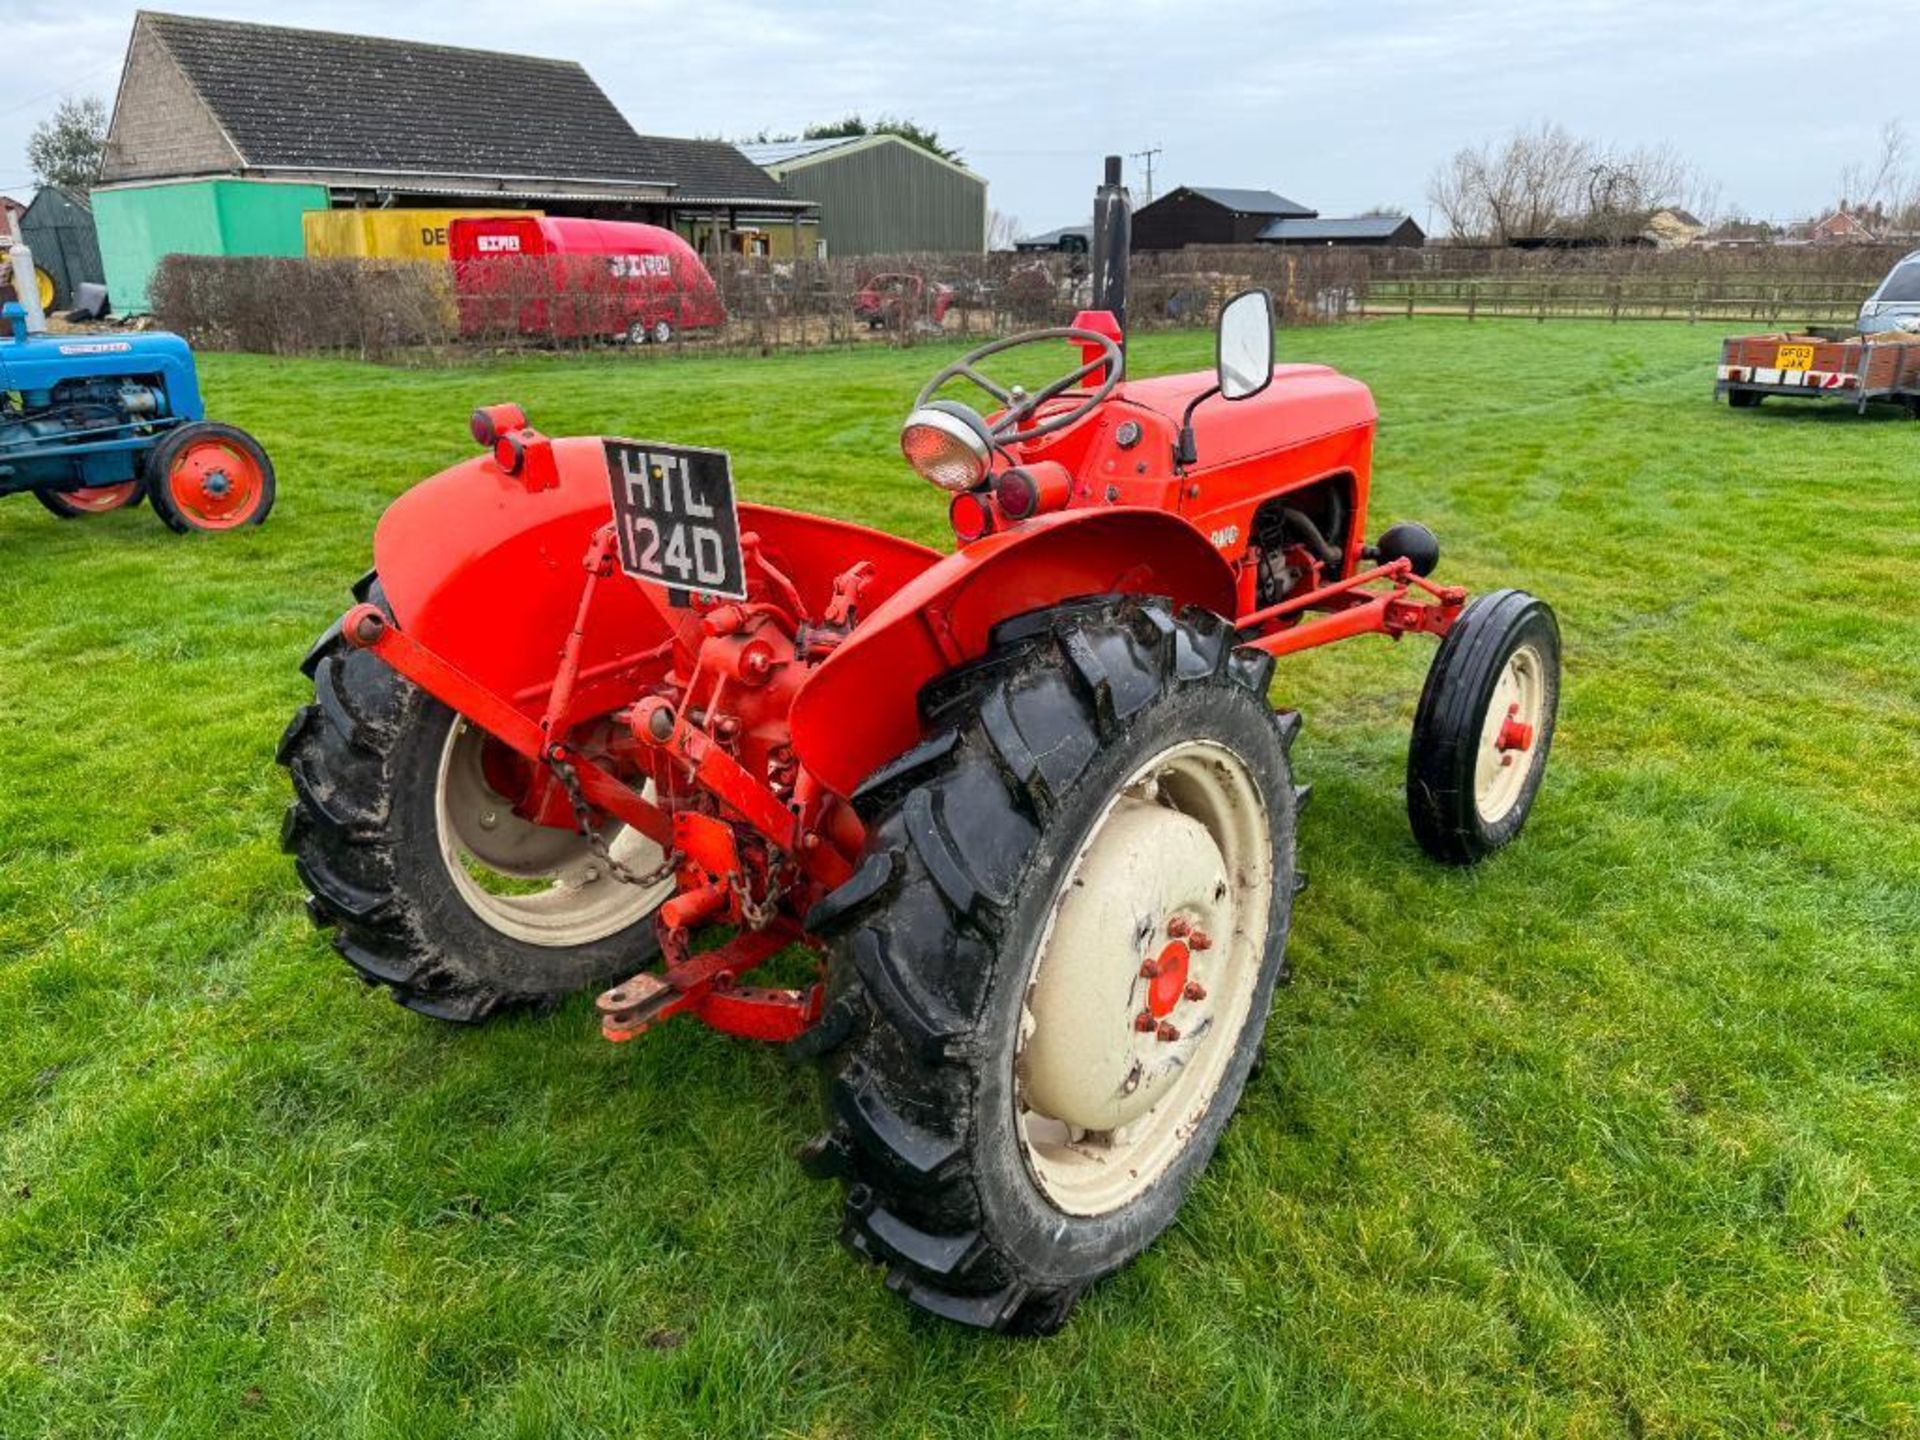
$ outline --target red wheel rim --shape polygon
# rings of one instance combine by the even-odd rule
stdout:
[[[138,482],[127,482],[121,484],[97,487],[90,487],[59,493],[58,497],[69,510],[79,513],[94,514],[103,513],[118,509],[132,502],[138,494]]]
[[[248,523],[258,511],[264,494],[264,477],[259,463],[240,446],[226,440],[208,439],[192,442],[175,459],[167,477],[168,495],[175,509],[196,529],[229,530]]]

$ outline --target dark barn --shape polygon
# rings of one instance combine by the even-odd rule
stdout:
[[[1263,229],[1279,219],[1316,219],[1318,212],[1268,190],[1182,186],[1140,209],[1133,216],[1132,239],[1134,248],[1145,251],[1176,250],[1191,245],[1242,245],[1257,242]]]

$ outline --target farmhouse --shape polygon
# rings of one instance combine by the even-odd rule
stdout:
[[[1662,249],[1686,248],[1703,238],[1707,232],[1707,225],[1691,212],[1679,206],[1667,206],[1653,210],[1648,216],[1640,232]]]
[[[1875,240],[1875,235],[1864,219],[1843,203],[1841,207],[1810,226],[1809,238],[1814,244],[1865,243]]]
[[[838,256],[901,252],[982,253],[986,245],[987,185],[983,176],[894,134],[869,135],[742,144],[739,149],[798,199],[814,202],[820,209],[820,237],[826,253]]]
[[[707,253],[758,247],[771,227],[791,234],[813,211],[727,143],[639,135],[577,62],[141,11],[134,21],[93,201],[107,280],[118,309],[142,309],[150,273],[165,253],[292,255],[303,254],[302,213],[340,207],[527,207],[565,214],[639,220],[674,228]]]

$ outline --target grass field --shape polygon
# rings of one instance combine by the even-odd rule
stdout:
[[[1920,547],[1920,424],[1780,405],[1734,414],[1708,398],[1718,335],[1701,327],[1412,321],[1283,336],[1286,354],[1335,362],[1375,385],[1384,415],[1374,522],[1423,518],[1446,544],[1443,578],[1533,588],[1559,607],[1569,670],[1551,771],[1524,841],[1477,873],[1423,861],[1403,818],[1404,743],[1429,646],[1371,640],[1283,663],[1276,690],[1308,718],[1296,761],[1318,790],[1300,842],[1313,883],[1301,900],[1265,1068],[1178,1226],[1047,1342],[982,1337],[912,1315],[833,1242],[840,1201],[788,1159],[815,1124],[814,1079],[772,1052],[679,1023],[626,1048],[599,1041],[587,1002],[472,1032],[435,1027],[357,985],[310,926],[276,836],[288,791],[272,749],[307,687],[295,665],[363,567],[380,509],[412,481],[466,454],[469,406],[514,397],[550,432],[602,430],[728,446],[747,497],[817,508],[937,541],[944,507],[896,460],[894,426],[942,350],[651,364],[615,358],[409,374],[341,363],[208,356],[204,377],[215,413],[255,430],[279,462],[281,505],[264,531],[191,544],[142,511],[63,525],[20,497],[0,517],[0,1436],[543,1436],[1801,1435],[1920,1433],[1920,617],[1904,567]],[[1141,342],[1138,371],[1207,364],[1211,342],[1198,334]]]

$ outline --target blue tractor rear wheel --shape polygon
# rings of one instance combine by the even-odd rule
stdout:
[[[144,498],[145,488],[141,482],[132,481],[114,485],[91,487],[69,491],[35,490],[34,495],[46,509],[61,519],[77,519],[135,506]]]

